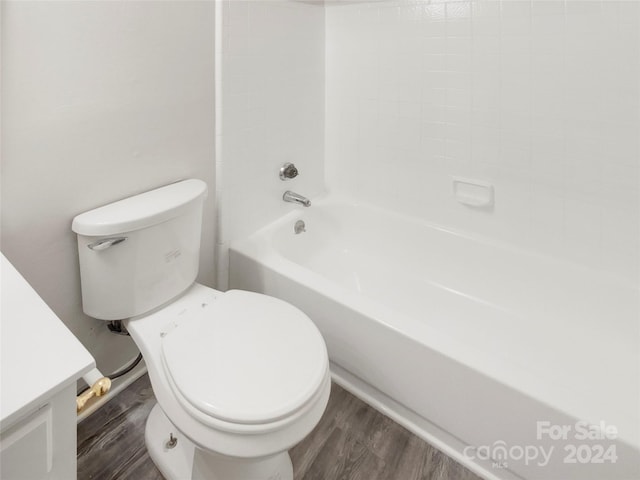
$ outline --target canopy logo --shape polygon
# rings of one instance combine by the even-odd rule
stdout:
[[[522,462],[526,465],[535,465],[543,467],[548,465],[557,449],[563,455],[562,462],[568,464],[592,464],[617,463],[616,445],[612,441],[618,438],[618,428],[603,421],[595,424],[584,421],[579,421],[574,424],[555,424],[546,420],[536,422],[536,439],[541,441],[541,445],[508,445],[504,440],[498,440],[489,445],[473,446],[466,446],[463,451],[463,455],[470,460],[476,460],[491,461],[494,468],[508,468],[510,462]],[[561,446],[549,445],[550,441],[562,442]]]
[[[464,456],[471,460],[491,460],[493,468],[508,468],[509,461],[524,461],[525,466],[535,462],[539,466],[544,467],[548,464],[554,451],[555,447],[551,445],[547,450],[542,446],[529,445],[523,446],[519,445],[507,446],[506,442],[499,440],[490,445],[486,445],[477,447],[471,446],[467,446],[463,451]]]

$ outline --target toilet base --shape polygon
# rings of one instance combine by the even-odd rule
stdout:
[[[147,419],[145,431],[145,444],[150,457],[156,466],[167,480],[191,479],[195,447],[193,443],[189,440],[171,423],[160,407],[156,402]],[[170,439],[170,433],[177,439],[176,447],[171,448],[166,444]]]
[[[171,423],[157,403],[148,416],[145,432],[145,441],[147,449],[151,458],[164,477],[169,480],[293,480],[293,470],[290,458],[286,451],[278,454],[259,458],[235,458],[204,451],[198,448]],[[177,442],[172,448],[169,443],[171,434],[176,438]]]

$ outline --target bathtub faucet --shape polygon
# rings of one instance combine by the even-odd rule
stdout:
[[[286,191],[283,195],[283,200],[286,202],[296,203],[308,207],[311,205],[311,201],[305,197],[294,192],[290,191]]]

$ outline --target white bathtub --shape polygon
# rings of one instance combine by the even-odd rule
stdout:
[[[638,287],[576,265],[430,225],[340,197],[326,197],[307,209],[294,211],[232,247],[230,255],[231,287],[258,291],[287,300],[307,313],[321,330],[327,343],[335,380],[486,478],[569,479],[640,479],[640,297]],[[294,223],[301,218],[306,224],[306,232],[294,235]],[[596,439],[582,439],[585,430]],[[565,439],[551,436],[563,431]]]

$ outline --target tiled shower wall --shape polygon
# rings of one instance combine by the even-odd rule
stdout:
[[[384,0],[326,3],[326,72],[327,76],[326,161],[328,185],[425,220],[504,241],[637,279],[640,210],[639,145],[640,123],[640,1],[462,1]],[[490,181],[495,187],[494,209],[474,209],[458,203],[451,192],[453,175]]]
[[[217,148],[218,175],[217,200],[220,218],[217,230],[218,288],[225,288],[228,266],[227,253],[229,243],[253,232],[294,208],[300,208],[282,200],[283,191],[290,189],[310,198],[324,189],[324,97],[325,89],[324,66],[324,10],[322,2],[307,2],[295,0],[223,0],[219,5],[221,12],[217,50],[219,58]],[[300,171],[298,178],[283,183],[278,177],[279,167],[286,162],[294,162]]]

